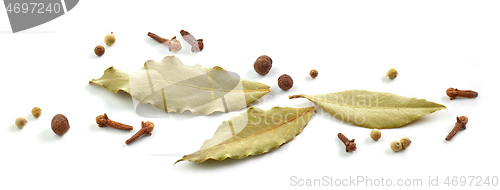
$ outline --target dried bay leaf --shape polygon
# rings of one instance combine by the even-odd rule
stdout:
[[[396,95],[391,93],[362,90],[350,90],[341,92],[315,95],[299,95],[289,96],[290,99],[297,98],[306,98],[316,104],[329,113],[342,121],[358,126],[369,128],[383,129],[400,127],[412,122],[417,119],[423,116],[445,108],[447,108],[443,105],[439,104],[422,99],[413,98]]]
[[[207,115],[217,111],[226,112],[238,110],[251,104],[270,91],[270,86],[256,82],[241,79],[235,74],[227,71],[220,67],[216,66],[212,68],[204,68],[200,65],[189,66],[185,65],[175,56],[167,56],[161,61],[148,60],[140,70],[131,72],[120,70],[113,67],[106,69],[102,77],[97,79],[93,79],[90,83],[98,84],[110,91],[115,93],[121,90],[131,95],[133,98],[142,103],[150,103],[153,107],[166,112],[183,112],[188,110],[197,115]]]
[[[206,140],[200,150],[185,156],[174,163],[186,160],[193,162],[200,163],[210,159],[221,161],[227,158],[239,159],[254,155],[262,154],[268,152],[277,148],[283,144],[290,141],[301,132],[308,123],[314,112],[314,107],[297,108],[281,107],[275,107],[269,110],[262,110],[257,108],[251,107],[247,111],[224,122],[220,125],[211,139]]]

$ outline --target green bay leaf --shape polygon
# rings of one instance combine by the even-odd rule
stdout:
[[[269,110],[262,110],[251,106],[247,111],[224,122],[220,125],[211,139],[206,140],[200,150],[184,156],[173,164],[186,160],[193,162],[200,163],[210,159],[221,161],[227,158],[239,159],[254,155],[262,154],[268,152],[277,148],[283,144],[290,141],[301,132],[308,123],[314,112],[314,107],[297,108],[281,107],[275,107]]]
[[[445,108],[445,106],[440,104],[428,101],[424,99],[420,99],[401,96],[390,93],[362,90],[348,90],[342,92],[314,95],[297,95],[289,96],[290,99],[297,98],[306,98],[313,102],[326,111],[337,118],[343,121],[354,125],[368,128],[383,129],[400,127],[412,122],[417,119],[423,116]]]
[[[89,83],[98,84],[110,91],[115,93],[121,90],[131,95],[133,98],[142,103],[148,103],[160,110],[167,112],[183,112],[188,110],[197,115],[207,115],[217,111],[226,112],[239,110],[253,103],[270,91],[270,86],[256,82],[241,79],[233,74],[220,67],[216,66],[212,68],[204,68],[200,65],[188,66],[183,64],[179,59],[174,56],[167,56],[161,61],[148,60],[140,70],[129,72],[117,69],[113,67],[106,69],[102,77],[97,79],[94,79]]]

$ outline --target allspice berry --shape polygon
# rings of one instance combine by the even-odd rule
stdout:
[[[101,56],[105,53],[105,48],[101,45],[99,45],[95,47],[94,51],[96,55]]]
[[[272,60],[269,56],[265,55],[263,55],[258,57],[254,64],[254,68],[257,73],[261,75],[265,75],[271,70],[272,64]]]
[[[318,75],[318,71],[316,69],[312,69],[309,74],[311,74],[309,75],[313,78],[316,78]]]
[[[114,34],[113,33],[112,31],[111,33],[106,35],[104,39],[105,43],[109,46],[113,45],[114,44],[116,39]]]
[[[32,110],[32,115],[37,118],[41,115],[42,111],[41,110],[39,107],[34,107]]]
[[[395,68],[391,68],[387,73],[386,76],[387,76],[391,79],[393,79],[397,77],[398,73],[396,69]]]
[[[288,90],[292,88],[293,86],[293,79],[291,78],[292,77],[286,74],[281,75],[278,79],[278,85],[280,88],[284,90]]]
[[[381,132],[377,129],[373,129],[370,133],[370,137],[374,140],[376,141],[380,139],[381,137]]]
[[[401,150],[402,148],[402,143],[401,145],[400,141],[393,141],[392,143],[391,141],[390,148],[395,152],[397,152]]]
[[[15,124],[16,126],[21,129],[26,125],[27,121],[24,117],[18,117],[17,119],[16,117]]]
[[[409,138],[408,137],[404,137],[400,139],[400,143],[402,144],[402,148],[408,148],[410,146],[411,142]]]
[[[69,129],[70,128],[68,120],[65,116],[61,114],[58,114],[54,116],[52,120],[51,125],[53,132],[58,135],[64,135]]]

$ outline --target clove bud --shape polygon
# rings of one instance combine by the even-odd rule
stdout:
[[[203,39],[197,39],[192,35],[188,32],[184,30],[181,30],[180,33],[184,40],[191,45],[192,45],[191,51],[194,52],[202,51],[204,48],[204,46]]]
[[[149,36],[160,43],[167,45],[169,47],[169,51],[179,52],[182,48],[182,46],[180,42],[176,37],[177,36],[172,37],[172,39],[170,40],[163,38],[153,33],[149,32],[148,31],[148,36]]]

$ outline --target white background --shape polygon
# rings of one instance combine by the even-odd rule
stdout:
[[[439,177],[439,189],[450,188],[443,184],[446,176],[464,176],[499,177],[498,135],[500,131],[498,117],[498,69],[500,46],[500,2],[496,1],[291,1],[283,2],[255,1],[244,3],[227,1],[82,1],[68,13],[46,24],[14,34],[10,30],[7,13],[0,13],[1,80],[0,153],[0,183],[3,189],[168,189],[172,187],[187,189],[220,189],[291,188],[291,176],[313,179],[328,176],[336,179],[363,176],[373,179],[392,179],[394,185],[397,179],[423,179],[423,187],[411,187],[415,189],[428,188],[428,179]],[[145,118],[136,114],[133,100],[126,92],[112,93],[98,85],[89,85],[88,81],[101,76],[106,68],[113,66],[120,69],[135,70],[141,68],[146,60],[160,60],[167,55],[175,55],[186,65],[200,64],[205,67],[219,66],[239,74],[241,78],[271,85],[272,91],[252,105],[266,110],[276,106],[302,107],[314,105],[305,99],[288,100],[288,95],[329,93],[352,89],[360,89],[389,92],[405,96],[422,98],[445,105],[447,109],[425,116],[402,128],[382,130],[382,138],[376,142],[369,138],[370,130],[341,122],[319,108],[303,132],[292,141],[269,153],[239,160],[209,161],[200,164],[187,162],[173,163],[183,155],[195,152],[215,131],[221,122],[246,110],[198,117],[188,112],[165,114],[151,107],[151,113],[157,118]],[[179,35],[181,28],[191,32],[195,37],[204,39],[205,49],[198,53],[191,53],[189,45],[181,39],[183,49],[175,54],[146,35],[150,31],[166,38]],[[106,112],[111,119],[133,125],[136,129],[132,132],[97,127],[95,117]],[[50,128],[51,117],[59,113],[66,115],[72,128],[62,137],[55,135]],[[141,121],[152,121],[156,126],[152,136],[140,139],[128,146],[123,142],[137,131]],[[260,76],[253,69],[254,60],[263,53],[273,58],[273,68],[267,76]],[[479,98],[450,100],[444,92],[450,87],[479,91]],[[459,132],[450,142],[443,140],[455,124],[455,117],[463,115],[469,118],[467,129]],[[404,136],[414,141],[407,150],[395,153],[390,150],[389,143]],[[359,149],[352,153],[345,153],[345,147],[337,137],[339,131],[356,140]],[[287,92],[277,88],[277,78],[285,72],[294,78],[294,87]],[[114,32],[118,41],[112,46],[106,46],[102,40],[108,32]],[[28,123],[22,130],[16,127],[13,120],[20,116],[27,117]],[[394,80],[388,80],[384,75],[393,66],[401,74]],[[96,45],[104,45],[107,51],[101,58],[94,55],[93,50]],[[36,120],[30,113],[34,106],[42,107],[42,116]],[[312,68],[319,71],[319,77],[313,80],[307,75]],[[343,187],[342,189],[362,189],[368,187]],[[340,187],[315,187],[321,189],[335,189]],[[482,186],[473,189],[499,188]]]

